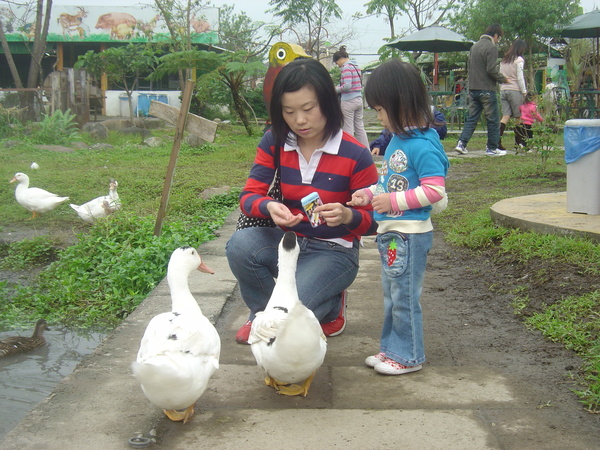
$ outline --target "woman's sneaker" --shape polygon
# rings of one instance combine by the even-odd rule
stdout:
[[[380,352],[376,355],[374,355],[370,356],[365,359],[365,364],[369,367],[373,368],[374,367],[379,363],[384,361],[387,359],[384,354]]]
[[[322,330],[325,336],[330,337],[338,336],[344,331],[346,324],[346,311],[348,295],[347,289],[342,292],[340,313],[336,319],[330,322],[321,325]]]
[[[421,364],[414,366],[405,366],[387,357],[384,361],[378,363],[374,366],[374,370],[379,373],[386,375],[399,375],[417,371],[423,369]]]
[[[248,342],[251,329],[252,325],[252,321],[248,320],[238,331],[236,334],[235,339],[237,343],[242,344],[249,344],[249,342]]]

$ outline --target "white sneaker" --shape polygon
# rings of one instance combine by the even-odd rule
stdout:
[[[376,355],[370,356],[365,359],[365,364],[369,367],[374,368],[377,364],[386,360],[387,359],[383,353],[379,353]]]
[[[486,148],[486,155],[489,156],[502,156],[506,155],[507,152],[505,150],[493,149]]]
[[[455,148],[456,151],[460,154],[467,154],[468,152],[468,151],[465,144],[461,141],[459,140]]]
[[[387,357],[386,360],[379,363],[375,365],[374,370],[379,373],[386,375],[399,375],[417,371],[423,369],[421,364],[414,366],[405,366]]]

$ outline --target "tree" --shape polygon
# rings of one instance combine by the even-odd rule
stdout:
[[[31,24],[29,16],[33,15],[34,19],[29,31],[33,36],[33,46],[29,48],[28,42],[25,43],[30,50],[31,58],[27,79],[25,87],[33,90],[25,92],[21,99],[22,107],[25,107],[27,111],[26,116],[29,119],[35,119],[37,115],[35,106],[36,96],[33,91],[39,84],[42,74],[42,66],[41,62],[45,51],[52,5],[52,0],[36,0],[35,3],[32,1],[25,4],[26,15],[20,18],[14,17],[9,17],[8,21],[23,22],[23,26],[26,24]],[[4,32],[6,19],[3,15],[0,15],[0,39],[16,88],[23,88],[23,83],[17,70]]]
[[[268,12],[273,12],[275,16],[282,18],[282,31],[293,30],[298,38],[298,44],[302,46],[310,56],[311,54],[318,59],[321,54],[321,49],[326,39],[331,41],[327,27],[331,24],[331,19],[342,19],[342,11],[334,0],[271,0],[269,4],[273,7]],[[301,27],[300,33],[294,28]]]
[[[244,92],[249,82],[258,76],[264,74],[266,68],[260,59],[273,36],[268,38],[267,44],[257,43],[257,36],[263,24],[259,22],[254,22],[243,12],[239,14],[234,13],[232,6],[225,6],[220,9],[219,33],[222,39],[221,46],[231,51],[219,53],[197,50],[189,50],[164,55],[160,59],[160,63],[152,77],[161,77],[166,74],[188,69],[196,69],[198,77],[198,85],[217,76],[219,80],[230,91],[232,102],[232,107],[244,125],[248,134],[252,136],[253,132],[248,116],[249,105],[244,96]]]
[[[165,23],[172,39],[169,44],[171,52],[175,52],[188,51],[192,50],[192,22],[205,19],[202,9],[208,7],[209,3],[198,0],[154,0],[154,3]],[[186,79],[191,78],[191,74],[179,70],[180,89],[183,90]]]
[[[106,74],[108,81],[126,92],[128,99],[130,116],[130,120],[133,125],[134,115],[132,98],[132,94],[136,87],[140,77],[149,75],[152,72],[158,61],[155,50],[150,46],[131,43],[125,46],[109,48],[99,53],[89,51],[80,57],[75,65],[75,68],[83,68],[98,79],[104,74]]]
[[[420,30],[429,26],[437,25],[441,23],[447,13],[458,0],[445,0],[441,1],[435,0],[372,0],[365,4],[368,14],[384,15],[390,27],[390,38],[385,41],[390,42],[400,37],[396,32],[395,23],[395,19],[403,15],[407,16],[409,20],[411,29],[416,30]],[[384,46],[379,49],[380,59],[384,60],[395,56],[400,52],[387,46]]]
[[[528,45],[528,63],[525,68],[528,73],[529,85],[532,85],[534,69],[539,66],[534,59],[534,54],[539,54],[546,51],[546,45],[551,38],[559,36],[559,31],[578,13],[578,1],[566,0],[505,0],[499,9],[497,0],[467,0],[450,15],[449,20],[456,30],[472,40],[477,40],[489,25],[497,23],[502,26],[504,33],[500,46],[505,49],[517,38],[523,39]]]
[[[400,16],[406,11],[406,0],[371,0],[365,4],[367,14],[383,15],[388,23],[390,28],[390,41],[397,37],[395,29],[395,19]]]

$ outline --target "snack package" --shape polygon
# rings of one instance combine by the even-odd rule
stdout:
[[[316,207],[317,207],[323,204],[318,193],[314,192],[302,198],[301,202],[307,216],[312,227],[316,227],[326,222],[320,213],[314,211]]]

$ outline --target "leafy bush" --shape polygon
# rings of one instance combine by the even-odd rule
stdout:
[[[0,269],[19,270],[24,270],[31,267],[46,265],[55,259],[58,252],[56,244],[53,240],[45,236],[41,236],[5,245],[0,250]]]
[[[4,137],[13,135],[16,129],[22,124],[24,112],[26,110],[15,107],[7,107],[0,105],[0,132]]]
[[[131,215],[116,215],[97,223],[84,235],[80,235],[78,243],[63,250],[56,261],[42,271],[35,286],[12,286],[7,283],[0,285],[0,295],[8,299],[0,305],[0,323],[14,325],[34,320],[38,317],[46,317],[49,322],[67,323],[71,326],[89,327],[94,326],[114,327],[132,311],[165,276],[168,260],[173,250],[184,245],[196,247],[214,237],[214,231],[221,226],[226,216],[237,206],[238,193],[216,196],[205,202],[200,214],[185,221],[164,223],[160,237],[154,236],[154,219],[150,217],[139,217]]]
[[[75,115],[71,113],[70,109],[64,112],[59,110],[55,111],[51,116],[47,116],[40,122],[32,124],[32,132],[29,138],[34,144],[57,145],[67,145],[79,138],[79,134],[75,120]]]

